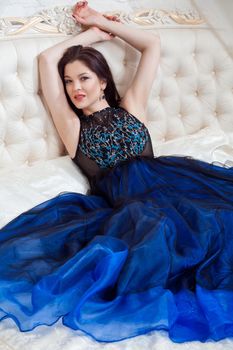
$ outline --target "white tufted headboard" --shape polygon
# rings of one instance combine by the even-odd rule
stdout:
[[[231,145],[233,145],[233,70],[232,59],[225,49],[207,26],[200,21],[186,23],[181,21],[175,25],[151,22],[151,17],[158,19],[158,15],[154,9],[153,17],[149,11],[140,16],[130,17],[131,25],[144,25],[146,30],[156,30],[160,33],[162,46],[161,58],[159,70],[151,92],[148,109],[149,128],[151,132],[154,145],[188,135],[194,134],[207,127],[213,126],[224,132],[227,136]],[[37,55],[46,48],[66,38],[65,33],[47,34],[14,35],[12,38],[6,31],[0,42],[0,168],[24,164],[32,164],[43,159],[52,159],[64,154],[64,148],[61,143],[52,122],[42,102],[38,80]],[[114,41],[94,44],[95,47],[103,52],[111,67],[120,93],[123,93],[133,75],[139,55],[136,51],[118,39]],[[145,18],[150,16],[150,25],[146,26]],[[126,17],[121,13],[122,20],[126,22]],[[46,26],[37,21],[37,26]],[[73,28],[69,21],[71,32]],[[67,15],[67,9],[63,12]]]
[[[233,67],[231,58],[210,31],[204,29],[190,30],[178,30],[164,31],[160,30],[162,46],[162,54],[160,64],[161,70],[160,75],[155,82],[155,86],[152,95],[149,106],[149,110],[150,120],[153,120],[154,128],[154,134],[157,139],[165,141],[181,136],[195,133],[202,129],[211,125],[216,125],[230,135],[233,145]]]

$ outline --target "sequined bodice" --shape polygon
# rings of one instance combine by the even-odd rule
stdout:
[[[84,115],[80,117],[81,126],[79,143],[76,154],[73,160],[83,171],[90,179],[107,169],[115,166],[120,162],[140,155],[147,156],[153,156],[151,141],[149,133],[145,125],[134,116],[121,107],[116,108],[112,107],[107,107],[99,111],[95,112],[88,116]]]

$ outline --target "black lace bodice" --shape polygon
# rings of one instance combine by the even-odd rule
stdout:
[[[153,156],[153,153],[151,141],[149,133],[145,125],[134,116],[121,107],[116,108],[112,107],[107,107],[88,116],[84,115],[80,117],[81,126],[80,131],[80,138],[75,157],[72,159],[82,170],[89,179],[99,175],[107,169],[112,168],[120,162],[138,156]]]

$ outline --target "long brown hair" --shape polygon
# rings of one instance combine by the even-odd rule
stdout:
[[[64,78],[64,74],[65,66],[69,63],[79,60],[83,62],[86,66],[98,76],[98,78],[106,81],[106,87],[104,91],[106,100],[111,107],[115,107],[119,106],[120,96],[115,85],[111,71],[109,66],[103,54],[94,48],[80,45],[70,47],[66,50],[61,58],[58,63],[58,68],[59,74],[63,83],[65,94],[69,104],[73,111],[79,116],[83,114],[81,109],[78,109],[72,102],[70,98],[67,93]]]

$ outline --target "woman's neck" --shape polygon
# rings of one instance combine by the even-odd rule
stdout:
[[[85,116],[87,116],[93,114],[93,113],[101,110],[107,108],[105,107],[110,107],[107,101],[105,100],[101,101],[99,102],[101,103],[99,103],[94,106],[90,106],[86,108],[85,107],[82,111]]]

